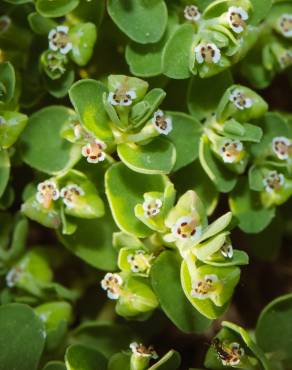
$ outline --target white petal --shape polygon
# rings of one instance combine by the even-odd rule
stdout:
[[[137,96],[135,91],[134,90],[130,90],[126,92],[126,95],[130,96],[130,97],[132,100],[137,98],[135,97]]]
[[[204,62],[204,59],[201,53],[201,47],[200,45],[198,46],[194,49],[195,53],[195,57],[198,63],[201,64]]]
[[[159,117],[163,117],[164,114],[162,110],[157,110],[154,114],[154,122],[156,118],[158,117],[161,118]]]
[[[244,28],[241,26],[237,26],[237,27],[230,23],[230,26],[233,31],[238,34],[244,31]]]
[[[42,193],[41,192],[37,192],[36,195],[36,200],[40,203],[42,204],[44,200],[44,197]]]
[[[110,92],[107,99],[110,104],[113,105],[118,105],[119,103],[114,99],[114,95],[116,95],[112,92]]]
[[[90,146],[90,144],[85,144],[87,145],[83,146],[81,152],[84,157],[88,157],[89,154],[87,153],[87,149],[91,149]]]
[[[51,40],[49,43],[49,49],[53,51],[57,51],[58,49],[58,48],[55,44],[55,42],[54,44]]]
[[[212,46],[213,50],[214,50],[214,54],[213,59],[212,57],[213,62],[217,64],[220,61],[221,55],[220,49],[214,44],[210,44],[208,45]]]
[[[56,27],[56,29],[58,32],[62,32],[67,34],[69,29],[68,26],[60,25]]]
[[[49,40],[55,37],[57,33],[57,31],[54,27],[54,29],[51,29],[48,35],[48,38]]]
[[[120,294],[118,293],[114,293],[110,291],[107,291],[107,295],[109,299],[116,300],[119,298]]]
[[[64,55],[71,51],[72,47],[72,43],[70,42],[68,42],[64,47],[60,49],[60,53]]]

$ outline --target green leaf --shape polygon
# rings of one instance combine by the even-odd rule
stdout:
[[[2,111],[4,112],[0,112],[0,120],[4,120],[0,125],[0,147],[6,149],[14,144],[25,127],[28,119],[26,115],[16,112]]]
[[[36,370],[42,353],[44,348],[45,338],[45,334],[42,322],[36,315],[30,307],[24,304],[12,303],[0,307],[0,345],[1,349],[0,358],[1,369],[8,369]]]
[[[133,143],[125,144],[119,144],[117,148],[118,155],[121,159],[128,167],[134,171],[141,173],[150,174],[166,174],[170,173],[175,163],[176,153],[174,145],[166,139],[159,137],[157,137],[147,144],[142,145],[138,145]]]
[[[122,353],[118,353],[114,355],[113,355],[110,360],[108,364],[108,370],[119,370],[121,369],[126,370],[130,370],[130,354]]]
[[[143,203],[143,195],[145,192],[154,191],[163,192],[168,180],[165,176],[159,175],[144,175],[134,172],[129,169],[122,163],[116,163],[106,173],[105,179],[106,193],[114,219],[121,230],[127,233],[135,235],[139,237],[145,237],[151,234],[153,232],[136,218],[134,211],[135,206],[140,203]]]
[[[292,359],[291,349],[292,331],[292,294],[288,294],[277,298],[271,302],[264,308],[259,317],[256,327],[256,339],[258,344],[264,352],[271,353],[281,360],[288,359]]]
[[[116,229],[116,228],[109,211],[107,209],[105,216],[98,219],[86,220],[77,219],[73,221],[77,226],[77,230],[71,235],[64,235],[58,234],[60,241],[74,254],[92,266],[104,270],[114,270],[116,267],[116,263],[117,253],[112,246],[112,234]]]
[[[100,217],[104,215],[104,205],[102,200],[99,195],[95,186],[83,173],[75,170],[70,170],[63,175],[62,175],[57,178],[57,182],[61,189],[68,186],[72,185],[76,185],[83,190],[84,194],[76,198],[73,202],[73,207],[69,207],[65,205],[65,213],[70,216],[90,219]]]
[[[71,87],[69,94],[72,104],[79,115],[82,123],[86,129],[93,133],[97,137],[102,140],[107,141],[113,140],[112,132],[109,126],[110,121],[103,105],[103,94],[107,92],[107,89],[101,82],[93,80],[80,80]]]
[[[287,121],[278,113],[270,112],[265,114],[265,115],[261,120],[261,125],[264,134],[260,143],[251,146],[250,150],[253,156],[258,159],[263,158],[272,154],[272,138],[279,136],[284,136],[290,138],[292,134],[291,127],[287,123]]]
[[[150,0],[146,2],[143,0],[120,0],[122,1],[109,0],[107,4],[108,13],[117,26],[130,38],[134,41],[143,44],[154,43],[160,40],[166,28],[167,22],[167,7],[163,0]]]
[[[38,13],[34,12],[28,15],[28,21],[32,30],[37,34],[40,35],[47,36],[51,29],[55,28],[58,24],[53,20],[49,18],[46,18],[42,16]]]
[[[74,26],[69,30],[69,36],[72,43],[72,49],[70,52],[71,59],[79,66],[85,66],[89,61],[93,53],[94,46],[97,38],[97,31],[96,27],[93,23],[87,22],[89,23],[81,23]]]
[[[236,185],[237,179],[236,175],[231,172],[227,169],[224,166],[212,153],[209,140],[207,136],[203,135],[200,140],[199,153],[200,162],[202,166],[206,173],[213,182],[219,191],[225,193],[230,192],[234,187]]]
[[[232,219],[232,214],[231,212],[227,212],[222,216],[217,219],[207,227],[203,233],[203,235],[198,239],[196,243],[199,243],[219,233],[228,227]]]
[[[30,117],[28,123],[21,137],[22,157],[26,164],[42,172],[50,174],[56,174],[72,167],[79,160],[81,151],[79,145],[73,145],[61,138],[60,131],[64,123],[74,115],[73,111],[62,106],[50,106],[33,113]]]
[[[0,149],[0,197],[2,196],[8,183],[10,174],[10,160],[7,151],[2,149],[1,151]]]
[[[58,0],[58,2],[53,2],[50,0],[37,0],[36,3],[36,8],[39,13],[43,16],[46,17],[50,17],[52,18],[65,16],[65,15],[73,10],[78,6],[79,2],[79,0]]]
[[[222,323],[222,327],[227,328],[239,335],[243,341],[247,346],[260,361],[262,366],[264,370],[272,370],[270,367],[269,362],[266,357],[263,351],[253,340],[247,331],[241,327],[237,325],[227,321],[223,321]]]
[[[272,6],[272,0],[250,0],[252,4],[253,7],[252,16],[250,20],[251,24],[257,25],[255,24],[257,24],[267,16]]]
[[[181,195],[189,189],[194,190],[202,201],[207,211],[207,215],[211,215],[216,207],[217,206],[219,193],[214,184],[207,175],[202,168],[198,160],[181,169],[175,173],[172,177],[176,185],[176,189]]]
[[[200,120],[205,118],[216,111],[219,102],[226,89],[232,84],[233,80],[232,76],[229,70],[228,70],[209,78],[202,79],[197,76],[192,77],[189,83],[187,100],[188,106],[190,113]]]
[[[0,63],[0,106],[2,102],[4,103],[8,103],[12,98],[14,94],[15,88],[15,72],[13,67],[11,63],[7,62],[4,62]]]
[[[162,60],[163,67],[163,71],[165,75],[171,78],[178,79],[185,79],[191,76],[189,65],[191,49],[192,44],[194,35],[194,30],[191,24],[184,24],[175,30],[170,37],[167,42],[164,49]]]
[[[250,191],[247,179],[241,178],[238,183],[236,187],[232,192],[229,198],[229,205],[231,210],[233,214],[239,221],[239,228],[247,233],[256,233],[260,232],[267,227],[275,215],[275,208],[263,208],[258,192]]]
[[[177,370],[179,367],[181,363],[181,358],[180,354],[176,351],[172,350],[171,349],[168,353],[163,356],[160,360],[150,367],[149,366],[148,370]]]
[[[240,277],[240,272],[239,268],[235,267],[219,267],[204,265],[197,269],[204,275],[209,274],[215,274],[219,280],[224,282],[222,290],[218,295],[218,298],[220,302],[220,306],[215,304],[210,298],[203,299],[199,299],[191,296],[192,285],[192,281],[191,272],[193,275],[194,271],[190,272],[187,264],[185,260],[183,260],[181,268],[181,281],[184,292],[186,296],[193,306],[203,315],[210,319],[215,319],[222,315],[226,310],[228,306],[230,299],[234,289],[238,282]]]
[[[70,69],[68,69],[63,75],[63,76],[57,79],[53,80],[50,77],[46,75],[43,76],[45,85],[46,88],[51,95],[57,98],[61,98],[67,95],[70,88],[75,78],[74,70]]]
[[[57,361],[51,361],[47,363],[42,370],[66,370],[66,367],[64,363]]]
[[[182,331],[188,333],[193,333],[191,332],[199,333],[204,331],[210,326],[211,322],[194,309],[192,305],[187,300],[181,286],[180,279],[180,261],[174,252],[169,251],[165,251],[156,259],[151,269],[151,276],[152,286],[158,298],[161,307],[171,321]]]
[[[175,165],[172,171],[176,171],[194,161],[198,157],[199,145],[199,140],[202,133],[202,127],[200,123],[194,118],[184,113],[174,112],[167,111],[166,115],[171,117],[173,127],[171,131],[167,136],[174,145],[176,149],[176,160]]]
[[[83,323],[73,331],[72,336],[74,343],[81,344],[91,348],[96,349],[107,358],[109,358],[114,355],[114,354],[127,348],[129,344],[135,337],[133,332],[131,328],[125,324],[109,323],[105,323],[93,321]]]
[[[130,69],[131,73],[137,76],[144,77],[156,76],[163,73],[162,59],[163,51],[165,45],[168,39],[178,22],[177,16],[176,12],[168,14],[168,23],[167,28],[163,36],[159,42],[153,44],[143,45],[136,43],[132,42],[127,45],[126,50],[125,57]]]
[[[106,364],[106,360],[104,356],[96,350],[91,348],[80,345],[72,345],[67,348],[65,355],[65,361],[67,370],[106,370],[107,368]]]

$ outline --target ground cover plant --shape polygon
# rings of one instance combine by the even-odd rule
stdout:
[[[292,0],[1,0],[0,5],[0,370],[215,370],[235,368],[249,370],[292,370],[292,211],[292,120],[291,101],[292,67]]]

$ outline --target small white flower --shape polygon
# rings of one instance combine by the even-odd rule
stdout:
[[[205,62],[210,64],[212,63],[216,64],[220,61],[221,55],[220,49],[213,43],[208,43],[206,44],[200,44],[196,46],[194,50],[196,59],[199,64],[201,64]]]
[[[119,274],[115,273],[107,273],[101,282],[101,286],[105,291],[106,289],[108,298],[115,300],[119,298],[121,293],[121,287],[123,283],[123,280]]]
[[[187,20],[194,21],[196,21],[195,22],[199,20],[201,16],[201,13],[199,11],[197,6],[193,5],[187,5],[184,10],[184,16]]]
[[[131,271],[135,273],[148,273],[151,267],[151,261],[153,260],[154,256],[151,254],[144,253],[146,252],[142,250],[137,250],[134,254],[130,254],[127,256],[127,260],[131,267]]]
[[[159,214],[162,206],[162,201],[159,199],[148,199],[144,201],[142,206],[145,212],[144,213],[146,218],[150,217],[150,218]]]
[[[37,187],[36,200],[46,208],[50,208],[52,201],[56,201],[59,197],[60,196],[59,191],[55,182],[48,180],[45,181],[41,183],[39,183]]]
[[[114,92],[110,92],[108,96],[108,101],[111,105],[116,106],[129,106],[134,102],[132,101],[137,98],[136,93],[134,90],[130,90],[126,91],[124,89],[120,88],[119,88]]]
[[[224,346],[223,348],[226,353],[226,354],[225,358],[221,358],[222,364],[225,366],[231,366],[231,367],[239,365],[243,356],[245,355],[245,351],[244,350],[238,343],[234,342],[235,343],[232,343],[227,347]]]
[[[70,52],[72,48],[72,44],[70,41],[68,34],[69,28],[66,26],[57,26],[57,27],[51,30],[48,35],[49,43],[49,49],[53,50],[54,51],[58,51],[62,54],[66,54]]]
[[[292,14],[285,13],[284,15],[283,13],[279,20],[279,26],[282,33],[285,37],[292,37]]]
[[[252,99],[249,98],[245,96],[245,94],[238,89],[234,89],[231,93],[229,97],[229,99],[238,109],[243,110],[252,106]]]
[[[80,196],[84,196],[84,191],[82,188],[75,184],[71,184],[61,189],[60,195],[63,199],[64,204],[69,208],[73,208],[77,198]]]
[[[279,173],[276,171],[270,171],[267,175],[263,180],[263,183],[265,187],[265,191],[269,193],[279,190],[285,182],[283,174]]]
[[[134,354],[139,357],[145,357],[151,359],[158,359],[159,356],[158,355],[152,346],[147,347],[140,343],[139,345],[137,342],[133,342],[129,346],[133,354]]]
[[[90,163],[97,163],[105,160],[106,156],[104,150],[105,148],[106,150],[106,145],[103,141],[94,140],[93,142],[89,143],[82,147],[82,155],[87,158],[87,162]]]
[[[210,298],[214,294],[215,289],[216,291],[216,287],[215,283],[219,281],[217,275],[211,274],[209,275],[205,275],[203,279],[197,281],[192,284],[191,296],[195,298],[202,299]]]
[[[22,272],[22,268],[18,267],[14,267],[16,268],[13,268],[7,273],[6,278],[6,285],[10,288],[12,288],[16,284],[20,277],[23,271]]]
[[[287,160],[292,153],[292,148],[291,141],[286,137],[275,137],[272,141],[272,148],[277,157],[281,160]]]
[[[220,149],[219,152],[222,158],[225,163],[231,163],[238,162],[240,159],[242,155],[243,148],[243,144],[238,140],[226,139],[226,140]]]
[[[224,243],[220,250],[220,251],[223,256],[223,257],[231,259],[233,256],[233,248],[231,243]]]
[[[190,216],[183,216],[178,219],[176,223],[172,226],[171,230],[173,235],[180,239],[187,240],[194,240],[198,239],[201,235],[202,233],[202,229],[201,225],[199,225],[196,219]]]
[[[239,33],[243,32],[246,25],[245,21],[248,20],[248,15],[246,11],[242,8],[240,7],[230,6],[228,10],[227,16],[228,20],[228,22],[231,28],[235,33]]]
[[[163,112],[164,111],[159,110],[155,112],[153,117],[151,121],[153,124],[156,130],[161,134],[167,135],[168,134],[172,131],[173,127],[172,125],[172,121],[171,117],[166,117]]]
[[[292,65],[292,50],[286,50],[280,55],[279,60],[279,61],[281,68],[286,68]]]

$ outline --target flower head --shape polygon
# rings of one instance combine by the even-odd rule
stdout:
[[[204,278],[197,281],[193,283],[191,292],[191,296],[195,298],[202,299],[204,299],[209,298],[213,296],[215,291],[216,291],[216,284],[214,283],[218,282],[218,278],[216,275],[212,274],[213,275],[205,275]]]
[[[15,267],[10,270],[6,276],[6,283],[9,288],[12,288],[16,284],[20,277],[23,271],[21,267]]]
[[[219,151],[220,154],[222,158],[225,163],[235,163],[239,161],[241,159],[243,150],[243,144],[238,140],[227,139],[222,146]]]
[[[243,356],[245,355],[245,351],[244,350],[240,345],[239,343],[235,342],[229,344],[225,344],[225,342],[222,343],[219,339],[220,338],[214,338],[213,343],[217,352],[218,358],[223,362],[221,363],[225,366],[231,366],[231,367],[239,365]]]
[[[284,15],[283,13],[279,20],[279,26],[282,34],[286,37],[292,37],[292,14],[289,14],[285,13]]]
[[[228,22],[231,28],[235,33],[239,33],[243,32],[246,25],[246,20],[248,20],[248,15],[246,11],[242,8],[240,7],[230,6],[228,10],[227,19],[228,17]]]
[[[212,63],[216,64],[220,61],[221,55],[220,49],[213,43],[208,43],[206,44],[200,44],[194,48],[196,60],[199,64],[201,64],[205,62],[209,64],[213,64]]]
[[[184,9],[184,15],[185,19],[196,22],[197,21],[200,19],[201,15],[201,13],[199,11],[197,6],[193,5],[187,5]]]
[[[180,239],[187,240],[195,240],[201,236],[202,232],[202,228],[200,224],[198,224],[198,222],[196,218],[189,216],[182,216],[184,217],[180,217],[172,227],[172,234],[175,236]]]
[[[263,180],[263,183],[265,187],[265,191],[269,193],[279,190],[285,182],[283,174],[279,173],[276,171],[270,171],[267,175]]]
[[[61,189],[60,195],[63,199],[64,204],[69,208],[73,208],[76,201],[78,197],[83,196],[84,196],[85,193],[84,193],[83,189],[75,184],[71,184]]]
[[[121,287],[123,283],[123,280],[119,274],[115,273],[107,273],[101,282],[101,286],[105,291],[106,289],[108,298],[115,300],[119,298],[120,296],[121,291]]]
[[[53,50],[54,51],[58,51],[62,54],[66,54],[70,52],[72,48],[72,43],[68,35],[69,28],[66,26],[57,26],[56,28],[52,29],[49,33],[48,37],[49,41],[49,49]]]
[[[63,75],[66,71],[65,65],[69,62],[68,61],[67,56],[58,52],[49,50],[44,54],[44,63],[48,71],[49,72],[53,75],[59,76]]]
[[[290,140],[286,137],[275,137],[272,141],[272,148],[277,157],[281,160],[287,160],[292,153],[292,145]]]
[[[142,204],[146,218],[155,216],[160,213],[160,212],[162,205],[162,201],[159,199],[147,199],[143,202],[143,206]]]
[[[159,357],[158,355],[152,346],[147,347],[140,343],[139,345],[137,342],[134,342],[130,344],[130,349],[131,349],[133,354],[139,357],[145,357],[151,359],[156,359]]]
[[[231,243],[225,242],[221,248],[220,247],[220,251],[223,256],[223,257],[231,259],[233,256],[233,248]]]
[[[52,201],[56,201],[59,197],[60,195],[56,185],[54,181],[47,180],[45,182],[39,183],[37,187],[36,200],[46,208],[50,208]]]
[[[90,143],[88,143],[84,146],[82,148],[82,155],[87,158],[87,162],[90,163],[97,163],[105,160],[106,156],[104,150],[106,148],[106,144],[101,141],[95,140]]]
[[[152,117],[152,122],[156,130],[161,134],[167,135],[168,134],[172,131],[172,120],[170,117],[166,117],[163,112],[164,111],[159,110],[155,112],[153,118]]]
[[[243,110],[252,106],[252,101],[251,99],[246,97],[244,93],[238,89],[234,89],[231,93],[229,97],[229,99],[238,109]]]
[[[131,271],[135,273],[148,273],[151,267],[151,261],[155,257],[151,254],[147,254],[145,251],[141,250],[137,250],[134,254],[129,254],[127,258],[127,260],[131,267]]]
[[[125,88],[121,87],[112,92],[110,92],[108,96],[108,101],[111,105],[118,106],[130,106],[133,102],[133,101],[137,96],[135,91],[133,90],[126,90]]]
[[[286,68],[292,65],[292,51],[290,48],[289,50],[285,50],[280,56],[279,59],[280,67],[282,68]]]

